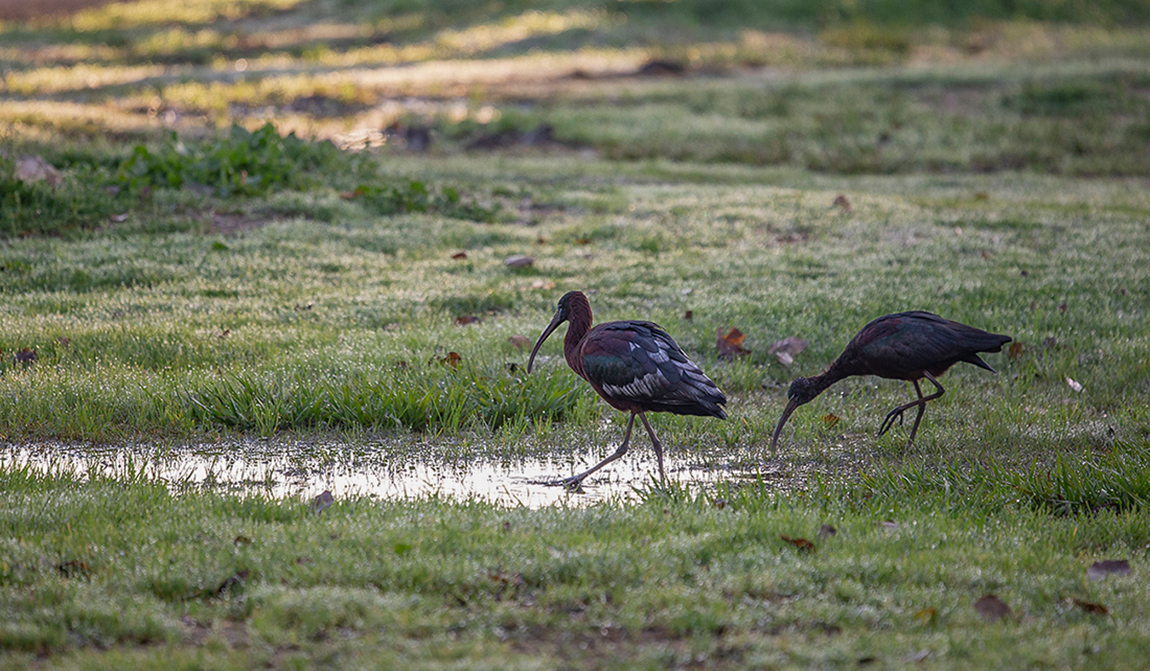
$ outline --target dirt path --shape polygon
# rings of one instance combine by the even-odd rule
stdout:
[[[89,7],[107,4],[112,0],[39,0],[32,2],[25,0],[0,0],[0,20],[23,20],[52,15],[57,15],[71,13]]]

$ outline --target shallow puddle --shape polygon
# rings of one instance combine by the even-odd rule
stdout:
[[[600,452],[589,452],[574,459],[484,459],[432,464],[416,459],[392,460],[359,447],[335,445],[273,445],[255,442],[209,448],[103,447],[53,444],[9,445],[0,450],[0,467],[28,467],[38,471],[144,478],[163,482],[175,491],[198,487],[219,491],[312,499],[327,489],[337,498],[361,495],[390,499],[436,495],[457,500],[477,499],[505,505],[535,508],[554,504],[580,506],[606,500],[636,501],[638,489],[647,489],[658,470],[653,455],[632,452],[587,479],[581,493],[568,493],[561,487],[542,484],[584,470],[600,458]],[[720,482],[754,478],[758,474],[700,466],[668,455],[666,465],[668,478],[692,489]]]

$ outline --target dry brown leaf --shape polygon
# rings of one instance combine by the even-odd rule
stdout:
[[[794,356],[804,351],[808,344],[808,340],[791,336],[777,341],[770,346],[769,353],[775,355],[779,362],[786,367],[793,363]]]
[[[467,258],[466,252],[461,251],[456,253],[452,254],[451,258],[455,260],[462,260]]]
[[[1064,314],[1066,312],[1067,308],[1067,303],[1063,302],[1058,306],[1058,310],[1060,314]]]
[[[828,413],[822,417],[822,421],[827,428],[832,428],[840,422],[840,418],[832,413]]]
[[[532,266],[534,262],[534,258],[526,255],[515,255],[505,259],[504,262],[508,267],[517,268],[523,268]]]
[[[532,343],[527,337],[520,335],[513,335],[508,338],[508,342],[522,351],[524,349]]]
[[[848,212],[852,210],[852,205],[849,199],[843,194],[838,194],[834,200],[832,206],[839,207]]]
[[[223,330],[217,334],[217,337],[222,339],[230,336],[230,329],[225,329]]]
[[[1015,360],[1023,356],[1027,350],[1025,344],[1021,342],[1013,342],[1008,349],[1008,356],[1010,360]]]
[[[56,566],[57,569],[63,577],[67,578],[84,577],[89,577],[91,573],[91,568],[86,562],[79,560],[70,560],[61,563]]]
[[[937,610],[933,607],[927,607],[913,614],[915,618],[924,622],[925,623],[934,623],[937,619]]]
[[[244,546],[249,545],[253,543],[252,539],[246,536],[242,535],[237,535],[233,540],[233,544],[236,546]]]
[[[309,311],[313,309],[313,303],[308,303],[306,304],[298,304],[294,306],[294,311],[300,312]]]
[[[1128,560],[1107,560],[1092,564],[1087,571],[1087,575],[1091,580],[1096,581],[1100,580],[1109,575],[1130,575],[1131,569]]]
[[[591,243],[591,238],[586,237],[575,238],[574,242],[579,245],[586,245]]]
[[[56,342],[60,347],[65,348],[69,347],[72,341],[69,337],[65,336],[61,336],[56,339]]]
[[[730,502],[726,499],[717,499],[712,502],[713,507],[720,509],[724,509]]]
[[[1088,613],[1102,615],[1108,615],[1109,611],[1104,605],[1100,604],[1087,602],[1076,598],[1072,598],[1072,602],[1078,607]]]
[[[482,320],[478,317],[473,315],[463,315],[456,318],[456,324],[461,325],[468,325],[481,323]]]
[[[691,310],[686,310],[684,314],[684,319],[688,321],[692,321],[693,319],[693,311]]]
[[[1008,605],[999,599],[994,593],[983,596],[974,603],[974,609],[985,619],[992,622],[997,621],[1003,618],[1012,616],[1012,612]]]
[[[733,326],[725,336],[719,328],[718,333],[717,346],[720,358],[730,361],[737,357],[746,355],[751,352],[741,346],[747,336],[738,329]]]
[[[457,353],[452,351],[442,358],[438,358],[438,362],[456,369],[462,357]]]
[[[993,253],[988,250],[984,249],[980,251],[980,254],[981,258],[986,259],[990,259],[993,257]]]
[[[812,552],[816,550],[816,545],[807,539],[799,537],[793,538],[789,536],[781,534],[779,538],[793,545],[801,551],[808,552]]]
[[[38,351],[31,348],[23,348],[14,354],[14,362],[28,365],[38,360]]]

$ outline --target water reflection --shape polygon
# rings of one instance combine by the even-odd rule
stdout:
[[[150,447],[102,447],[58,444],[8,445],[0,453],[0,468],[27,467],[40,472],[71,472],[85,477],[98,474],[126,478],[133,477],[165,482],[174,492],[200,487],[219,491],[311,499],[327,489],[337,498],[361,495],[390,499],[437,495],[457,500],[478,499],[500,504],[536,508],[555,504],[582,506],[605,500],[636,500],[636,489],[649,485],[657,467],[654,461],[636,453],[586,480],[583,493],[569,494],[560,487],[541,484],[586,468],[601,458],[598,452],[589,452],[574,459],[488,458],[429,463],[417,458],[394,458],[383,452],[344,445],[277,445],[257,442],[222,446],[170,448]],[[692,487],[756,475],[702,466],[667,455],[667,477]]]

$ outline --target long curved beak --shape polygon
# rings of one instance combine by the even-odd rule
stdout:
[[[778,439],[785,424],[791,415],[802,403],[795,399],[791,399],[782,414],[774,432],[772,437],[771,450],[772,457],[775,456]]]
[[[527,369],[529,375],[531,372],[534,359],[538,351],[543,343],[549,336],[565,319],[561,312],[556,312],[553,318],[546,328],[542,332],[534,346],[529,358]]]

